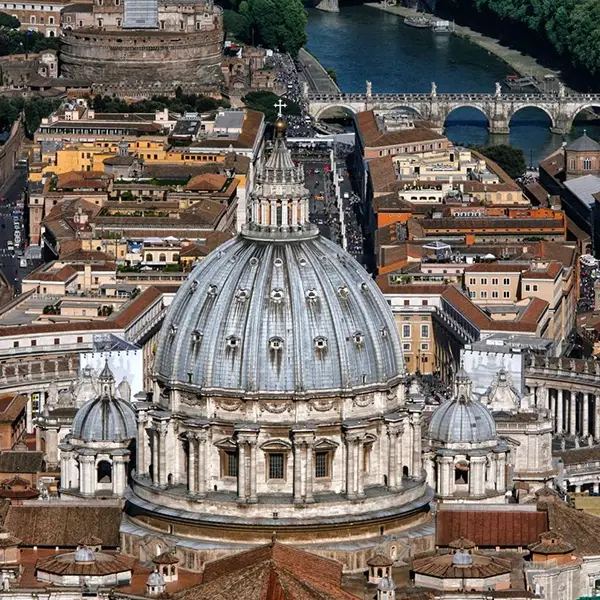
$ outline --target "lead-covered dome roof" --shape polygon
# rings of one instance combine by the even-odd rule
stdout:
[[[432,417],[429,428],[429,436],[431,440],[449,444],[469,442],[484,442],[496,440],[496,428],[492,413],[481,403],[473,398],[471,381],[462,365],[454,378],[454,393],[453,398],[445,402],[437,408]]]
[[[114,377],[107,364],[99,377],[100,396],[87,402],[77,412],[74,418],[72,428],[72,437],[87,442],[107,441],[118,442],[135,439],[137,435],[137,430],[135,412],[131,404],[124,400],[115,396]]]
[[[429,428],[429,439],[446,443],[479,442],[490,441],[496,439],[496,431],[494,419],[486,407],[477,401],[462,396],[447,401],[437,408],[432,417]]]
[[[175,297],[161,331],[155,363],[155,374],[164,384],[189,386],[208,391],[236,394],[257,392],[295,395],[313,392],[338,394],[364,388],[386,386],[401,375],[403,367],[401,347],[392,313],[383,295],[367,272],[350,256],[334,243],[319,236],[287,234],[278,241],[271,239],[260,240],[260,235],[240,235],[213,252],[197,266]]]

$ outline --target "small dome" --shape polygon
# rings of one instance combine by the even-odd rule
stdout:
[[[446,401],[438,407],[432,417],[429,428],[429,439],[449,443],[472,442],[482,442],[494,440],[496,436],[496,431],[494,419],[486,407],[477,401],[463,396]]]
[[[86,546],[83,546],[75,552],[74,559],[76,563],[90,563],[95,561],[95,554],[91,549]]]
[[[469,566],[473,565],[473,560],[471,555],[463,550],[459,550],[454,554],[452,562],[453,565],[462,567]]]
[[[377,590],[383,591],[390,592],[396,589],[396,585],[392,577],[386,577],[381,578],[377,586]]]
[[[388,567],[393,565],[391,558],[386,555],[381,553],[378,553],[373,556],[367,560],[367,565],[373,567]]]
[[[153,571],[148,577],[146,584],[148,586],[156,587],[165,585],[165,581],[162,575],[156,571]]]
[[[134,439],[137,435],[137,429],[135,413],[130,403],[114,396],[114,378],[107,364],[99,378],[101,395],[83,405],[77,412],[73,421],[72,430],[72,436],[77,439],[90,442],[95,441],[125,441]]]

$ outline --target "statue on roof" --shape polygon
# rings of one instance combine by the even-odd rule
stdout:
[[[117,389],[120,397],[124,400],[130,403],[131,397],[131,387],[125,375],[122,380],[119,384]]]
[[[58,400],[59,394],[57,382],[53,379],[50,383],[47,393],[47,404],[50,409],[54,409],[58,404]]]

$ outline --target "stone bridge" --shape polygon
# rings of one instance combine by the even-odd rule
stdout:
[[[379,112],[390,112],[395,110],[410,109],[414,111],[425,120],[432,122],[436,128],[443,129],[446,119],[453,111],[465,107],[477,109],[487,117],[489,132],[496,134],[508,134],[512,117],[519,111],[525,108],[534,107],[544,112],[550,118],[550,131],[560,134],[568,133],[577,114],[587,108],[600,107],[600,94],[579,94],[567,92],[562,85],[557,93],[503,93],[497,83],[495,93],[438,93],[433,83],[431,93],[399,94],[372,93],[370,82],[367,82],[367,93],[335,94],[309,93],[307,97],[310,115],[319,119],[328,109],[343,108],[353,113],[374,109]]]

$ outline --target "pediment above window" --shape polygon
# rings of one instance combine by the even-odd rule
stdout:
[[[292,450],[292,444],[288,440],[282,439],[271,439],[261,444],[260,448],[264,451],[275,451],[284,452]]]

